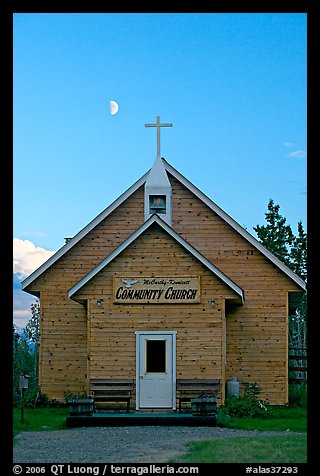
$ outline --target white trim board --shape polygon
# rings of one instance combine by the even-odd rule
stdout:
[[[188,180],[173,167],[163,158],[162,158],[166,171],[168,172],[180,182],[227,223],[244,238],[250,243],[300,287],[306,291],[306,283],[289,268],[277,258],[268,250],[252,235],[248,232],[232,218]],[[24,290],[35,280],[61,257],[67,252],[113,211],[119,206],[133,193],[146,182],[150,169],[146,173],[121,195],[108,207],[94,219],[61,248],[41,266],[22,281],[22,289]],[[29,292],[38,296],[39,292]]]
[[[141,186],[145,183],[149,171],[148,171],[126,191],[121,195],[109,206],[103,211],[79,232],[44,263],[36,270],[26,278],[22,282],[22,288],[23,290],[28,286],[60,258],[66,253],[85,236],[118,207]]]
[[[202,192],[190,182],[167,162],[163,158],[166,170],[187,188],[196,196],[210,208],[244,238],[264,255],[275,265],[304,290],[306,290],[306,283],[289,268],[266,248],[252,235],[247,231]]]
[[[241,299],[242,303],[244,300],[244,293],[242,289],[214,265],[201,254],[191,245],[179,235],[166,223],[157,215],[152,215],[145,223],[114,250],[103,260],[72,287],[69,291],[68,296],[70,298],[106,266],[153,224],[156,223],[163,229],[198,260],[227,285],[237,293]]]

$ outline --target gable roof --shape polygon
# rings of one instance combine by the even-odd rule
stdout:
[[[104,210],[87,225],[82,229],[53,255],[44,263],[26,278],[22,282],[22,288],[23,290],[28,286],[67,252],[83,238],[118,207],[139,188],[145,183],[149,172],[148,171],[128,189],[122,194],[110,205]]]
[[[191,245],[178,234],[166,223],[157,215],[153,215],[138,228],[138,229],[96,266],[73,286],[69,291],[68,296],[70,298],[104,268],[152,225],[156,223],[181,245],[214,274],[219,278],[229,287],[238,294],[242,303],[244,300],[244,294],[243,290],[220,270],[208,260]]]
[[[297,275],[266,248],[252,235],[248,232],[232,218],[202,192],[187,179],[175,169],[163,158],[161,159],[167,172],[168,172],[188,189],[243,237],[299,286],[304,290],[306,289],[306,283]],[[86,226],[81,230],[42,265],[24,280],[22,282],[22,289],[24,290],[36,279],[85,236],[118,207],[132,194],[141,186],[146,183],[150,169],[146,173],[121,195],[109,206],[103,211]]]
[[[275,265],[297,284],[299,286],[306,291],[306,283],[288,267],[259,242],[256,238],[247,231],[202,192],[190,182],[167,162],[166,161],[165,169],[179,181],[218,215],[234,229],[244,238],[257,249]]]

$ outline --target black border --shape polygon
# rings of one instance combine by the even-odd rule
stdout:
[[[246,2],[217,0],[213,10],[207,10],[207,1],[204,9],[181,9],[168,2],[161,2],[162,11],[149,11],[150,4],[139,6],[133,11],[117,9],[103,9],[100,1],[90,0],[86,9],[84,2],[36,1],[10,1],[2,0],[0,7],[0,43],[2,50],[2,72],[0,76],[1,92],[0,101],[3,119],[0,128],[1,158],[1,219],[2,231],[1,236],[2,250],[12,250],[13,215],[12,211],[13,197],[13,125],[13,14],[19,13],[173,13],[306,13],[308,25],[308,144],[309,159],[307,167],[308,187],[307,205],[308,223],[308,396],[308,462],[306,466],[310,469],[315,464],[320,462],[319,440],[320,406],[319,396],[320,392],[320,349],[318,333],[319,305],[315,297],[317,292],[318,273],[320,266],[320,232],[319,228],[320,216],[320,174],[319,170],[320,154],[319,108],[320,84],[320,57],[318,33],[320,29],[319,0],[293,2],[292,8],[288,8],[288,2],[281,0],[276,1]],[[4,465],[12,469],[12,307],[12,260],[9,252],[4,252],[2,256],[0,280],[2,287],[3,304],[1,311],[1,332],[2,342],[1,347],[4,351],[1,361],[2,403],[1,426],[6,429],[0,433],[4,441],[1,448],[7,448],[2,457]],[[239,465],[239,474],[244,474],[243,466]],[[231,465],[233,474],[238,466]],[[298,474],[308,474],[303,470]]]

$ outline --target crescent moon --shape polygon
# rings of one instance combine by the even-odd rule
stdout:
[[[111,115],[115,115],[118,111],[119,107],[116,101],[111,100],[109,103],[109,106]]]

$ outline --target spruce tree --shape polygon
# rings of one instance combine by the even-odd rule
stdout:
[[[264,214],[268,225],[258,225],[253,228],[262,244],[274,255],[288,266],[290,266],[290,260],[291,262],[290,254],[291,246],[294,242],[295,238],[290,225],[286,225],[286,218],[279,213],[280,206],[274,203],[273,199],[269,199],[268,206],[268,211]]]
[[[268,211],[265,213],[266,225],[253,227],[261,243],[272,253],[290,268],[290,269],[304,280],[307,281],[307,235],[305,232],[301,221],[298,222],[298,236],[295,236],[290,226],[286,224],[286,218],[279,213],[280,206],[270,199],[268,203]],[[301,298],[292,300],[294,296],[289,294],[289,308],[291,311],[289,317],[289,347],[299,349],[306,349],[307,345],[307,292],[301,292]]]

